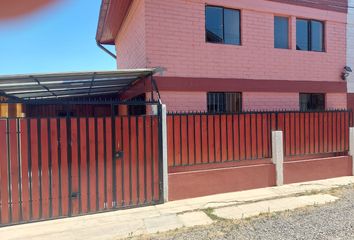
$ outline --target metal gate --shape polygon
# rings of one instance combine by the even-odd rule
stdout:
[[[118,116],[112,115],[105,117],[72,117],[68,116],[59,118],[6,118],[0,120],[0,226],[65,217],[154,204],[162,202],[162,157],[161,106],[157,105],[159,110],[157,115],[129,116]]]

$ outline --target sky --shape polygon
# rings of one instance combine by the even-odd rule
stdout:
[[[63,72],[70,71],[89,71],[112,70],[116,69],[116,64],[114,59],[106,53],[97,47],[95,40],[96,31],[101,0],[59,0],[59,3],[56,4],[29,16],[13,21],[0,22],[0,75],[16,74],[37,73]]]

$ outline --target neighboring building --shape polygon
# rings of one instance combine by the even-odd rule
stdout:
[[[123,0],[119,1],[103,0],[96,40],[103,44],[116,44],[117,64],[120,68],[140,68],[161,66],[166,69],[163,75],[155,77],[162,99],[169,111],[187,111],[232,112],[244,110],[277,110],[281,109],[298,110],[345,109],[347,105],[346,82],[342,80],[341,75],[346,62],[346,44],[347,0],[316,0],[311,2],[303,0],[203,0]],[[145,95],[147,99],[150,96],[145,88],[137,86],[124,95],[129,98]]]
[[[347,64],[350,68],[354,69],[354,0],[348,0],[348,4],[350,7],[348,8],[347,27]],[[354,109],[354,74],[352,73],[348,76],[347,80],[348,84],[348,108],[353,109]]]

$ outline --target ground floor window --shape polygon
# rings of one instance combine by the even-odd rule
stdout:
[[[242,110],[242,94],[237,92],[211,92],[207,93],[207,104],[208,112],[211,113],[234,113],[241,112]]]
[[[321,93],[300,93],[300,110],[303,111],[314,111],[325,110],[325,94]]]

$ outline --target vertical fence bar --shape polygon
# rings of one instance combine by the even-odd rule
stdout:
[[[103,129],[101,129],[101,131],[103,130],[103,147],[102,145],[103,151],[103,179],[104,196],[103,201],[104,203],[103,208],[106,209],[108,208],[107,199],[107,150],[107,137],[106,139],[107,134],[106,119],[104,118],[102,118],[103,124]]]
[[[29,162],[28,147],[29,143],[28,142],[28,135],[27,137],[28,131],[27,132],[28,127],[27,122],[25,119],[21,119],[20,122],[20,127],[21,131],[20,135],[21,141],[20,145],[21,147],[21,180],[22,186],[21,190],[22,196],[22,213],[23,211],[22,220],[25,221],[29,221],[30,219],[30,212],[29,189],[29,183],[28,166]],[[1,122],[3,122],[4,121],[0,121],[0,138],[1,139],[5,139],[1,128]],[[1,167],[1,160],[2,162],[1,155],[3,154],[0,154],[0,169]],[[3,143],[0,141],[0,148]],[[0,213],[0,215],[0,222],[2,218]],[[4,182],[1,179],[0,182]],[[0,188],[0,193],[1,191],[1,186]],[[0,170],[0,174],[1,176],[1,172]]]
[[[97,117],[94,117],[94,139],[95,157],[95,196],[95,206],[97,212],[99,209],[99,168],[98,149],[98,121]]]
[[[90,122],[88,117],[86,117],[85,120],[86,130],[85,128],[86,136],[86,179],[87,183],[86,185],[86,189],[87,197],[86,195],[87,203],[87,212],[90,212],[91,210],[91,197],[90,188],[91,190],[90,184],[91,180],[90,179],[90,171],[91,173],[90,165],[91,155],[90,157],[91,150],[89,149],[93,149],[91,147],[90,140],[91,132],[90,125],[89,127]]]
[[[153,134],[154,136],[153,125],[153,118],[154,117],[150,116],[150,126],[151,148],[150,152],[151,156],[150,155],[151,163],[151,198],[152,202],[155,198],[154,180],[154,160],[155,162],[154,155],[154,139]]]
[[[146,116],[143,116],[143,129],[144,153],[144,203],[148,202],[147,201],[148,196],[147,193],[147,142],[147,138],[146,133],[147,135],[146,122]],[[175,136],[172,136],[172,140],[174,137]],[[173,158],[174,156],[174,151],[173,153]]]
[[[39,188],[39,216],[40,220],[42,217],[43,211],[43,207],[42,188],[42,150],[41,131],[41,121],[38,117],[37,120],[37,128],[38,152],[38,170]]]
[[[20,119],[18,118],[15,119],[16,123],[16,134],[17,150],[16,154],[18,167],[17,172],[18,183],[19,201],[19,221],[22,222],[23,220],[23,209],[22,186],[23,184],[21,172],[22,166],[21,146],[21,132]],[[1,215],[0,218],[1,220]]]
[[[82,191],[81,186],[82,182],[81,177],[81,166],[82,168],[81,159],[81,122],[79,116],[76,120],[77,132],[77,146],[76,144],[77,150],[77,165],[78,183],[78,213],[81,214],[82,212]]]
[[[6,152],[7,164],[7,180],[8,196],[9,214],[9,222],[11,223],[13,220],[13,207],[12,192],[12,188],[11,168],[10,149],[10,128],[9,119],[7,119],[6,122],[6,145],[4,146],[7,146]]]
[[[48,144],[48,160],[49,186],[49,217],[52,218],[53,216],[53,191],[52,187],[53,183],[52,174],[52,152],[52,139],[51,132],[52,134],[51,127],[51,121],[49,117],[47,120],[47,128],[48,136],[47,140]]]
[[[1,133],[0,142],[0,149],[2,154],[0,154],[0,176],[1,184],[0,188],[1,196],[1,224],[6,224],[11,223],[10,210],[10,202],[9,193],[8,182],[8,178],[9,170],[8,172],[7,149],[7,137],[8,133],[7,128],[7,120],[2,120],[1,118],[0,123],[0,135]]]
[[[111,104],[111,114],[110,118],[112,130],[111,133],[111,144],[112,150],[111,154],[112,164],[112,184],[112,206],[114,209],[117,205],[118,200],[116,195],[117,191],[116,172],[116,135],[116,122],[115,105]]]
[[[62,184],[61,167],[61,130],[60,132],[61,127],[61,123],[59,118],[55,120],[57,120],[57,130],[58,154],[58,185],[59,183],[58,192],[58,201],[59,203],[58,216],[62,216]]]
[[[40,153],[41,159],[41,187],[42,209],[42,218],[44,219],[48,219],[50,215],[49,204],[50,189],[49,170],[49,150],[50,146],[48,141],[48,119],[42,118],[39,120],[40,124],[40,133],[39,137],[41,140],[41,155]]]
[[[121,178],[121,182],[122,202],[122,206],[125,206],[127,202],[126,199],[128,195],[126,192],[128,190],[129,186],[127,188],[126,185],[127,185],[126,176],[128,176],[128,171],[127,174],[125,173],[127,168],[126,160],[126,156],[129,154],[129,150],[127,151],[126,152],[127,145],[129,148],[129,140],[128,142],[129,137],[128,135],[128,139],[123,137],[126,135],[124,135],[126,131],[123,130],[127,128],[127,127],[124,128],[127,118],[128,117],[120,117],[120,134],[121,148],[123,152],[123,156],[121,162],[121,171],[122,173]],[[124,139],[126,139],[127,140],[126,145],[123,140]]]

